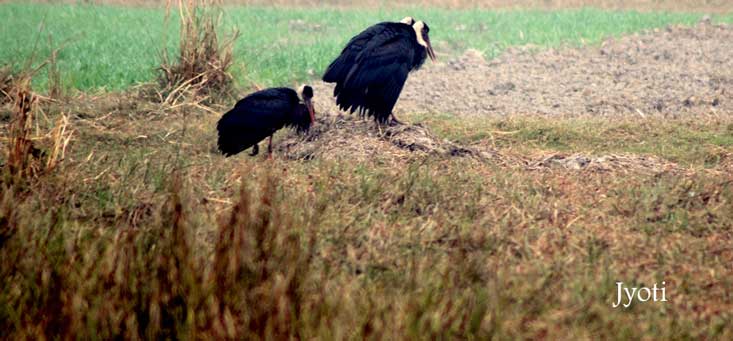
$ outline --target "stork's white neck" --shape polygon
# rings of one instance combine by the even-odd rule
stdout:
[[[303,95],[306,85],[301,85],[297,90],[297,94],[300,101],[304,101],[304,95]]]
[[[412,26],[415,31],[416,35],[417,41],[420,45],[426,48],[428,47],[428,46],[423,36],[423,32],[424,24],[422,21],[418,21]]]

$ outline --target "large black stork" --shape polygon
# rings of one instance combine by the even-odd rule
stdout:
[[[235,107],[223,115],[217,124],[218,136],[218,148],[227,157],[238,153],[253,146],[251,156],[257,155],[259,151],[258,143],[269,136],[268,157],[272,156],[272,135],[278,130],[284,127],[291,127],[300,132],[307,131],[315,121],[315,114],[312,102],[313,94],[313,88],[307,85],[303,85],[296,91],[289,88],[271,88],[255,92],[247,96],[236,103]]]
[[[323,77],[323,81],[336,84],[334,92],[338,106],[343,110],[353,112],[358,110],[360,114],[370,116],[382,124],[391,118],[393,122],[398,123],[392,112],[409,73],[420,68],[428,55],[435,62],[435,55],[430,42],[428,25],[421,21],[416,21],[410,16],[399,22],[383,22],[370,27],[351,39],[336,59],[328,67]]]

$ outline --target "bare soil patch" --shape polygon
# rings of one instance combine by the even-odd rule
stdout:
[[[608,39],[599,46],[555,49],[539,51],[531,47],[511,49],[495,60],[485,61],[478,52],[469,50],[461,57],[425,67],[411,75],[395,108],[397,114],[406,112],[488,116],[531,115],[577,116],[654,115],[668,116],[706,114],[730,115],[733,111],[733,26],[702,22],[694,27],[675,26],[616,39]],[[318,84],[317,95],[330,101],[331,88],[327,85]]]
[[[499,117],[520,115],[569,117],[594,116],[674,117],[683,115],[730,116],[733,111],[733,57],[733,27],[702,22],[694,27],[672,27],[616,39],[608,39],[599,46],[538,51],[530,47],[510,50],[495,60],[487,61],[476,51],[470,50],[458,58],[430,66],[411,75],[395,110],[398,116],[405,113],[448,114],[459,116]],[[596,155],[547,153],[533,156],[511,155],[481,146],[463,146],[437,137],[420,125],[406,125],[379,129],[374,123],[361,120],[353,115],[339,113],[331,98],[332,86],[316,81],[317,107],[321,119],[315,130],[305,137],[292,134],[279,141],[279,150],[292,159],[333,158],[365,159],[388,156],[404,159],[423,154],[450,156],[467,156],[504,165],[511,165],[534,170],[576,170],[604,172],[609,171],[654,173],[682,171],[676,164],[658,158],[635,155]]]

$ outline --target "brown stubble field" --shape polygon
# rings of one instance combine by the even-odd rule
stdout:
[[[329,86],[314,80],[319,118],[312,132],[304,136],[286,132],[276,134],[276,158],[240,156],[225,158],[216,153],[215,123],[231,103],[181,97],[161,102],[156,85],[140,86],[121,93],[82,93],[53,98],[41,94],[29,108],[34,115],[28,127],[37,153],[29,152],[26,174],[4,172],[0,209],[0,274],[5,280],[0,297],[2,338],[60,338],[115,337],[397,339],[447,338],[546,339],[730,339],[733,335],[733,172],[733,107],[730,26],[702,23],[692,28],[676,27],[606,41],[599,46],[536,51],[530,48],[510,50],[492,61],[470,51],[427,67],[411,77],[396,109],[405,126],[382,127],[334,109]],[[613,309],[617,280],[634,287],[665,283],[668,302],[651,302]],[[13,151],[10,127],[21,103],[16,98],[1,105],[5,168]],[[60,145],[66,145],[62,161],[51,167],[47,156]],[[68,117],[66,133],[52,133],[58,117]]]

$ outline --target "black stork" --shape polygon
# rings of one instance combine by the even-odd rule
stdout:
[[[224,114],[217,123],[218,137],[218,148],[226,157],[234,155],[248,148],[253,147],[251,155],[257,155],[259,151],[258,143],[269,136],[268,157],[272,156],[272,135],[278,130],[287,126],[301,132],[307,131],[315,121],[315,114],[312,102],[313,94],[313,88],[307,85],[303,85],[296,91],[289,88],[271,88],[255,92],[238,101],[233,109]]]
[[[323,81],[336,84],[334,92],[338,106],[343,110],[353,112],[358,110],[360,114],[370,116],[380,123],[385,123],[391,116],[392,122],[399,123],[392,112],[409,73],[420,68],[428,55],[435,62],[435,55],[430,42],[428,25],[421,21],[415,21],[412,17],[407,17],[400,22],[383,22],[370,27],[351,39],[336,59],[329,66],[323,76]]]

